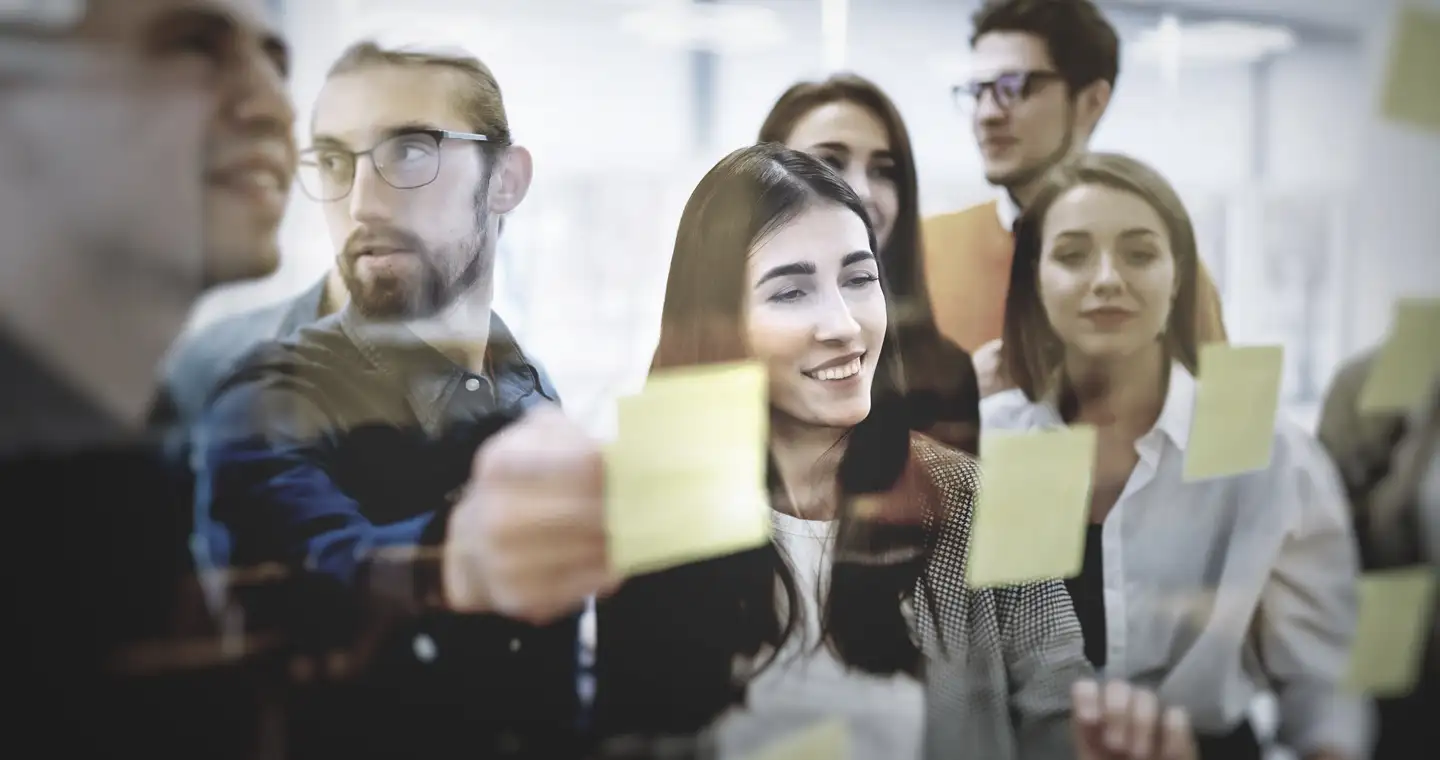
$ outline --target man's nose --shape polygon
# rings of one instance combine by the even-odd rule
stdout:
[[[255,49],[239,53],[230,76],[226,79],[221,96],[221,114],[225,121],[247,136],[280,139],[292,144],[296,113],[286,88],[286,83],[277,65],[257,45]]]
[[[986,87],[975,100],[975,117],[978,123],[986,125],[999,125],[1007,119],[1009,114],[1000,104],[994,88]]]
[[[350,217],[357,222],[366,223],[388,222],[392,215],[393,199],[391,198],[392,188],[381,178],[372,161],[368,156],[357,157],[349,197]]]

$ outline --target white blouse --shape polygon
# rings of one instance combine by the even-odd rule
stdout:
[[[1356,623],[1358,562],[1350,515],[1336,469],[1314,438],[1287,421],[1277,421],[1271,464],[1261,471],[1191,483],[1181,481],[1196,390],[1195,378],[1178,364],[1172,368],[1166,400],[1155,427],[1134,444],[1140,459],[1101,530],[1107,646],[1105,674],[1158,689],[1161,699],[1187,707],[1198,732],[1226,733],[1240,723],[1257,694],[1273,689],[1280,705],[1279,741],[1300,754],[1328,746],[1356,758],[1369,755],[1369,702],[1340,690]],[[981,401],[982,430],[1051,428],[1064,425],[1053,398],[1031,403],[1020,390],[1008,390]]]
[[[784,646],[777,660],[749,681],[745,706],[730,710],[716,721],[715,736],[721,760],[750,757],[767,746],[817,722],[838,717],[849,727],[850,757],[919,760],[923,750],[925,703],[923,685],[915,678],[904,674],[882,677],[848,669],[828,647],[819,646],[820,615],[833,560],[834,522],[803,520],[774,511],[775,538],[787,558],[803,610],[803,636],[798,630]]]

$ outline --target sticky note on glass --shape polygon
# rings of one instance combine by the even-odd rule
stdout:
[[[1345,684],[1349,690],[1384,698],[1403,696],[1412,690],[1417,680],[1436,602],[1436,571],[1433,567],[1422,567],[1372,572],[1364,575],[1360,581],[1358,625]]]
[[[997,433],[986,435],[986,453],[982,463],[982,481],[972,526],[966,574],[967,584],[976,588],[1072,577],[1081,570],[1096,448],[1096,432],[1092,426],[1075,426],[1053,430]]]
[[[849,734],[847,726],[841,720],[827,720],[813,725],[777,741],[752,756],[750,760],[850,760]]]
[[[1200,347],[1199,374],[1183,474],[1184,482],[1236,475],[1266,468],[1271,460],[1283,365],[1283,349],[1279,346],[1232,346],[1213,342]]]
[[[641,394],[620,399],[617,405],[617,437],[606,450],[606,521],[612,567],[629,577],[756,547],[769,541],[772,527],[766,480],[769,416],[765,370],[760,364],[748,362],[660,371],[652,375]]]
[[[1401,299],[1397,302],[1389,335],[1372,364],[1358,402],[1359,410],[1363,413],[1408,412],[1426,401],[1440,379],[1440,299]]]
[[[1440,81],[1434,74],[1440,70],[1440,11],[1405,4],[1399,9],[1394,35],[1392,39],[1382,103],[1382,114],[1389,120],[1440,133]]]

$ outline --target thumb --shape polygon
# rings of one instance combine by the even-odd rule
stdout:
[[[1091,679],[1083,679],[1075,682],[1071,688],[1072,707],[1070,720],[1072,736],[1078,760],[1103,760],[1104,756],[1100,736],[1102,710],[1099,684]]]

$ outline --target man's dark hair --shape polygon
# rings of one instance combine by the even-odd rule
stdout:
[[[989,0],[973,16],[972,48],[983,35],[995,32],[1016,32],[1030,34],[1044,41],[1056,69],[1067,83],[1072,94],[1102,79],[1114,87],[1119,71],[1119,40],[1115,29],[1090,0]]]

